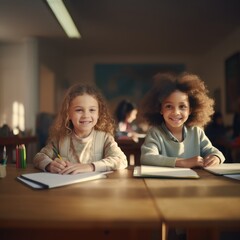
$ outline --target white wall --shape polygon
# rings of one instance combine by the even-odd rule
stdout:
[[[35,129],[35,120],[36,114],[38,107],[38,60],[37,41],[28,39],[17,43],[13,43],[5,44],[0,46],[0,101],[0,126],[6,122],[12,128],[12,114],[13,116],[12,108],[13,102],[17,101],[18,102],[23,104],[25,109],[25,129],[31,129],[34,133]]]

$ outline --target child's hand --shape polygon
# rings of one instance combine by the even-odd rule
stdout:
[[[204,159],[202,157],[198,156],[195,156],[190,158],[184,159],[177,159],[176,162],[175,166],[178,167],[190,168],[197,167],[203,167],[204,165]]]
[[[92,164],[87,164],[73,163],[75,164],[69,163],[69,165],[63,169],[63,170],[58,173],[63,174],[74,174],[86,172],[93,172],[94,170],[94,165]]]
[[[220,164],[220,160],[217,156],[213,155],[210,155],[204,158],[204,167],[207,167],[216,165]]]
[[[55,173],[59,173],[69,165],[68,162],[69,161],[65,161],[58,158],[55,158],[51,163],[47,165],[46,169],[48,172]]]

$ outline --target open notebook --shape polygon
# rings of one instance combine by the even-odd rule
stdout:
[[[99,172],[81,173],[74,175],[64,175],[45,172],[22,174],[21,176],[17,177],[18,180],[24,183],[33,188],[38,189],[52,188],[59,187],[76,183],[93,180],[97,179],[106,178],[106,174],[111,173],[111,171],[109,172]]]
[[[140,166],[136,166],[134,169],[133,177],[147,177],[166,178],[199,178],[199,175],[193,170],[189,168],[177,168],[163,167],[149,166],[144,165]]]
[[[223,175],[236,174],[240,174],[240,163],[224,163],[216,166],[203,168],[205,169],[205,170],[217,175]]]

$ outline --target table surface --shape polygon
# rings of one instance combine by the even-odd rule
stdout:
[[[163,179],[160,181],[157,179],[145,179],[146,185],[154,199],[157,207],[164,221],[168,226],[191,227],[201,226],[204,227],[225,227],[223,228],[232,227],[236,227],[240,229],[240,181],[227,178],[223,176],[216,176],[204,170],[198,169],[197,171],[200,177],[199,179],[190,180],[186,179],[177,180],[175,179]]]
[[[29,167],[26,169],[16,169],[14,165],[7,165],[7,176],[0,180],[0,226],[7,228],[21,227],[22,228],[30,227],[35,228],[49,228],[58,226],[58,228],[87,228],[96,227],[127,228],[131,227],[146,228],[155,228],[161,225],[158,214],[154,206],[154,204],[146,189],[144,181],[139,179],[132,178],[132,170],[125,169],[108,174],[108,178],[74,184],[57,188],[42,190],[35,190],[30,188],[24,184],[17,181],[16,177],[23,173],[36,172],[35,168]]]
[[[35,190],[16,180],[16,177],[23,173],[38,172],[33,167],[28,165],[28,169],[16,169],[14,165],[9,164],[7,167],[7,177],[0,179],[0,225],[2,229],[37,229],[41,230],[46,229],[71,230],[114,229],[146,229],[148,230],[157,229],[161,232],[162,223],[176,227],[190,227],[235,228],[240,229],[240,181],[230,179],[220,176],[216,176],[210,173],[200,169],[196,170],[200,176],[200,179],[165,179],[135,178],[132,176],[133,168],[126,169],[114,172],[108,175],[107,179],[101,179],[79,183],[57,188],[41,190]]]

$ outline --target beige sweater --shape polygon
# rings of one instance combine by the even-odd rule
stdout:
[[[73,134],[67,136],[58,143],[54,143],[58,148],[59,153],[63,159],[75,163],[82,163],[84,164],[93,163],[95,167],[95,171],[105,171],[123,169],[127,167],[127,160],[125,155],[114,140],[113,136],[108,133],[100,131],[93,130],[91,134],[88,137],[80,139]],[[56,158],[51,142],[49,144],[42,148],[40,152],[36,154],[33,161],[34,165],[38,168],[44,171],[46,167],[52,160]]]

